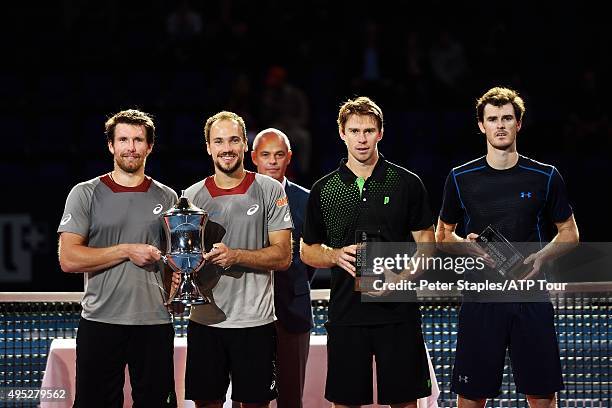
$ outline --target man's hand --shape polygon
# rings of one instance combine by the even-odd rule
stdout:
[[[356,277],[356,269],[354,265],[356,260],[356,255],[357,245],[350,245],[342,248],[334,249],[333,252],[332,259],[335,264],[343,269],[348,272],[351,276]]]
[[[494,268],[496,264],[494,260],[490,256],[476,241],[479,235],[474,233],[469,233],[464,241],[467,249],[467,253],[472,256],[482,258],[486,265],[492,268]]]
[[[537,252],[533,253],[524,260],[523,264],[528,264],[533,262],[532,269],[523,279],[532,279],[539,274],[542,264],[553,260],[575,248],[579,241],[579,235],[577,226],[573,214],[568,219],[562,222],[556,222],[557,234],[546,246]]]
[[[161,256],[159,249],[151,245],[145,244],[128,244],[128,257],[131,262],[138,266],[143,268],[147,266],[155,263],[160,260]]]
[[[527,280],[532,279],[538,275],[539,275],[541,267],[544,261],[543,256],[538,252],[530,254],[524,261],[523,264],[527,265],[528,264],[533,263],[531,271],[524,277],[520,280]]]
[[[384,281],[386,284],[399,282],[401,279],[400,275],[397,274],[386,268],[383,268]],[[388,285],[386,289],[377,291],[375,290],[365,292],[364,295],[369,296],[374,298],[378,298],[383,297],[389,295],[392,291],[388,289]]]
[[[236,251],[228,247],[223,243],[214,243],[212,249],[208,253],[204,255],[204,259],[208,262],[221,267],[226,270],[237,263]]]

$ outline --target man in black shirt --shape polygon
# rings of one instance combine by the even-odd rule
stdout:
[[[569,247],[558,243],[578,243],[578,232],[563,180],[555,167],[535,161],[517,153],[516,138],[521,126],[525,109],[523,101],[515,91],[497,87],[489,90],[478,101],[476,105],[479,129],[487,138],[487,155],[452,169],[446,181],[435,241],[447,243],[473,242],[486,227],[491,226],[511,242],[539,242],[538,250],[527,257],[524,263],[532,267],[525,279],[537,278],[544,264],[562,254]],[[549,300],[537,302],[488,302],[484,299],[472,299],[469,303],[465,297],[460,313],[456,355],[451,389],[458,394],[458,408],[485,407],[486,399],[498,396],[501,385],[506,349],[512,350],[510,355],[517,391],[526,394],[531,407],[555,407],[555,393],[563,388],[558,347],[554,325],[554,310]],[[459,237],[455,231],[460,220],[464,223],[466,239]],[[556,226],[557,234],[550,240],[549,227]]]
[[[316,182],[311,190],[304,225],[301,255],[303,262],[317,268],[332,268],[332,277],[328,321],[326,325],[328,336],[328,369],[325,397],[337,407],[372,404],[372,357],[376,357],[379,404],[389,404],[394,407],[416,407],[416,400],[431,394],[428,363],[421,330],[421,315],[417,304],[406,302],[362,302],[360,293],[355,291],[356,232],[361,230],[376,235],[382,242],[406,242],[412,236],[417,243],[434,241],[432,217],[425,188],[418,176],[384,159],[378,152],[377,145],[383,136],[383,118],[381,109],[369,98],[361,97],[348,101],[340,108],[338,119],[339,135],[347,146],[348,158],[341,161],[339,168]]]

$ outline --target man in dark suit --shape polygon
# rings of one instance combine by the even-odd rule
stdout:
[[[277,378],[278,392],[277,407],[282,408],[302,408],[302,399],[309,346],[310,332],[313,326],[310,291],[310,282],[314,274],[314,269],[301,262],[299,254],[299,247],[309,190],[289,181],[284,175],[291,160],[292,154],[290,143],[286,135],[278,129],[269,128],[258,133],[253,142],[252,159],[259,173],[272,177],[282,183],[286,192],[294,225],[292,264],[288,270],[274,274],[274,298],[277,334]]]

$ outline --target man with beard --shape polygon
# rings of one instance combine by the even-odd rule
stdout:
[[[327,326],[328,367],[325,396],[336,407],[367,405],[373,403],[372,382],[372,364],[375,357],[377,372],[378,403],[405,408],[417,408],[417,399],[431,395],[431,386],[426,351],[422,334],[419,305],[413,302],[364,302],[355,287],[356,236],[358,231],[366,232],[382,242],[403,242],[413,239],[418,243],[434,242],[433,223],[426,190],[417,175],[386,160],[378,151],[378,142],[383,138],[383,115],[380,107],[367,97],[360,97],[344,103],[340,109],[337,122],[340,137],[346,145],[348,158],[342,160],[338,169],[325,176],[314,184],[310,194],[305,218],[301,254],[303,262],[316,268],[331,268],[331,288]],[[394,276],[398,279],[411,279],[417,271],[406,271]],[[428,255],[432,245],[422,245],[423,255]]]
[[[244,155],[248,148],[244,120],[235,113],[222,111],[207,119],[204,129],[206,148],[214,163],[215,174],[189,187],[184,194],[195,204],[209,213],[209,219],[205,232],[205,241],[213,243],[205,257],[207,264],[199,273],[200,287],[211,300],[210,304],[192,307],[188,329],[188,349],[185,382],[185,398],[194,400],[197,407],[222,407],[231,377],[232,387],[232,400],[240,402],[243,407],[266,407],[276,396],[275,362],[276,342],[275,337],[272,271],[285,271],[291,264],[291,231],[293,227],[287,197],[280,183],[270,177],[245,170],[243,164]]]
[[[176,407],[174,387],[173,346],[174,332],[170,316],[164,304],[164,275],[157,263],[160,258],[160,213],[172,207],[177,200],[177,195],[173,190],[145,175],[145,162],[154,145],[155,129],[151,116],[138,110],[125,110],[114,115],[104,124],[108,148],[114,159],[114,169],[107,174],[79,184],[72,189],[67,199],[64,213],[58,228],[60,265],[64,272],[85,274],[85,291],[82,302],[82,317],[79,323],[77,338],[77,370],[75,407],[123,407],[123,391],[125,366],[129,368],[134,406]]]
[[[494,87],[477,100],[476,109],[479,128],[487,143],[487,155],[452,169],[446,181],[436,235],[436,242],[453,244],[474,242],[480,233],[490,226],[511,242],[518,243],[535,242],[539,250],[526,258],[524,264],[529,266],[525,279],[543,279],[539,275],[549,261],[558,257],[578,242],[578,231],[562,177],[556,168],[518,154],[516,146],[517,133],[521,130],[525,104],[517,92],[507,88]],[[458,408],[480,408],[485,406],[487,398],[495,398],[500,392],[507,348],[511,350],[510,357],[517,391],[526,395],[530,407],[556,407],[556,392],[563,388],[562,374],[554,323],[554,310],[547,293],[534,292],[528,299],[511,292],[503,293],[503,299],[490,294],[465,292],[460,310],[456,354],[452,380],[452,391],[458,394]],[[445,245],[442,247],[457,252],[470,249],[469,245]],[[460,220],[464,222],[465,239],[460,237],[455,231]],[[469,279],[485,279],[475,272]]]

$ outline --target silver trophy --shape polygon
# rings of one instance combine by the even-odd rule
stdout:
[[[208,213],[190,203],[183,192],[178,203],[173,207],[162,214],[164,228],[166,239],[166,253],[162,258],[173,270],[181,273],[181,280],[178,290],[170,303],[177,304],[182,304],[187,306],[207,304],[211,301],[203,295],[194,279],[194,275],[203,267],[205,262],[204,257],[205,252],[204,245],[204,231],[208,218]]]

